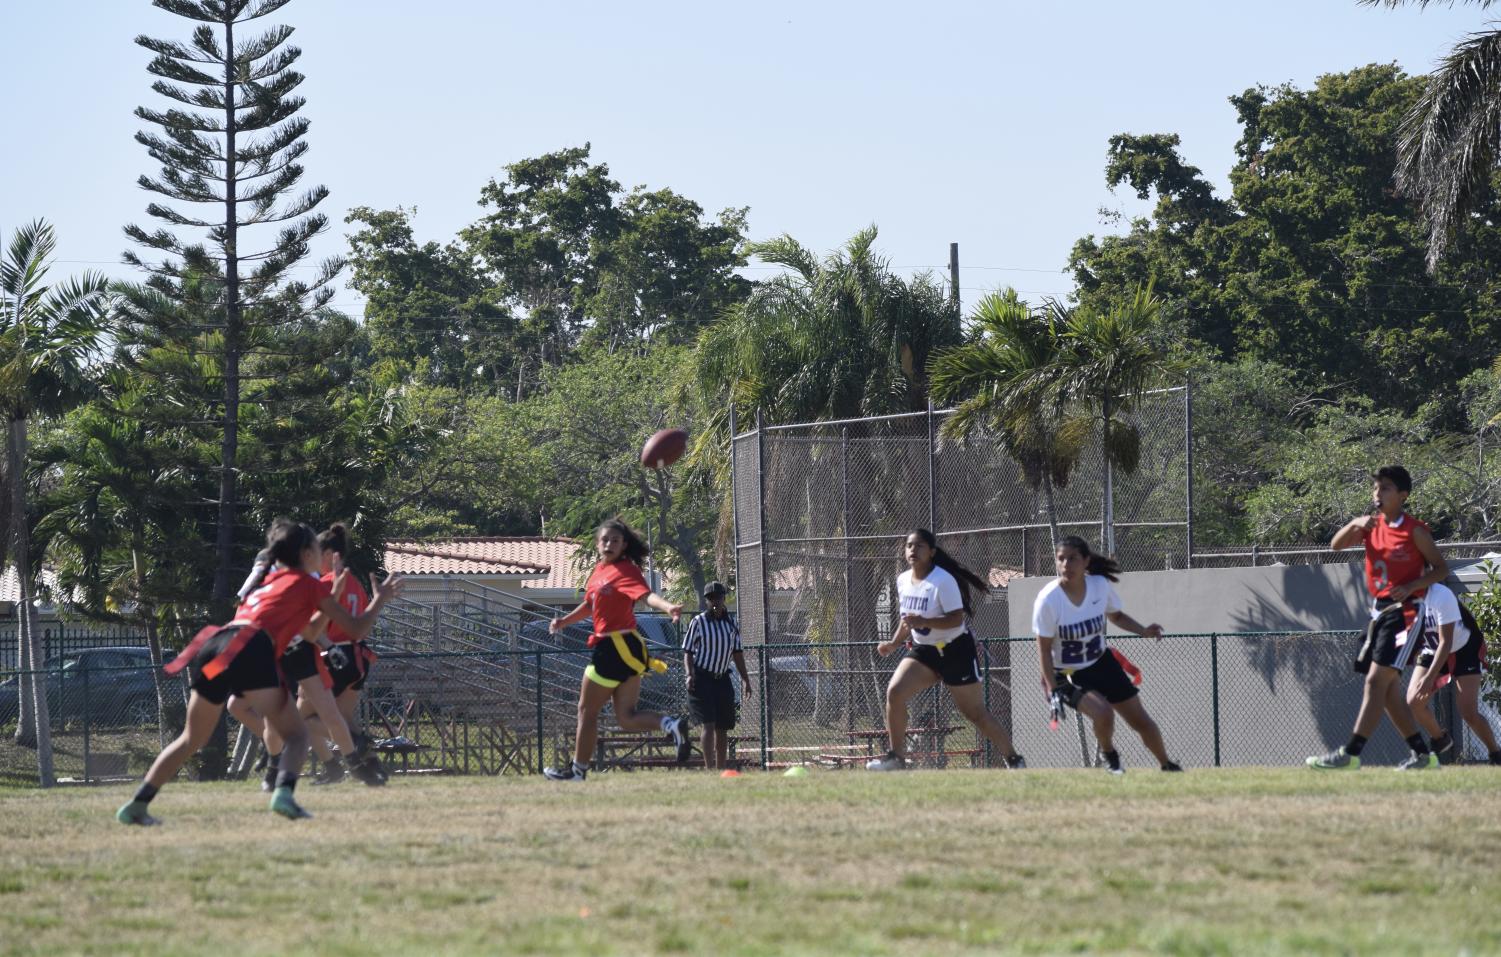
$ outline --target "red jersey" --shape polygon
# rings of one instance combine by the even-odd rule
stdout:
[[[369,605],[369,595],[354,575],[350,574],[345,579],[343,594],[336,597],[340,605],[354,617],[360,616]],[[328,639],[334,643],[345,643],[355,641],[354,637],[342,629],[338,624],[330,622],[327,632]],[[331,587],[335,576],[333,572],[323,574],[321,581]]]
[[[631,559],[622,557],[613,562],[597,564],[591,574],[585,587],[585,601],[593,608],[593,634],[588,642],[591,647],[613,632],[630,631],[636,628],[634,604],[652,593],[640,569]]]
[[[1421,577],[1426,571],[1427,561],[1414,541],[1414,532],[1420,527],[1427,530],[1426,524],[1404,512],[1393,525],[1382,516],[1378,516],[1376,523],[1362,534],[1366,549],[1365,565],[1368,589],[1375,599],[1387,598],[1392,587],[1409,583]],[[1422,590],[1413,596],[1422,597]]]
[[[261,586],[249,593],[236,612],[234,619],[251,622],[271,635],[278,656],[284,652],[317,611],[321,598],[328,593],[328,588],[316,577],[299,570],[281,568],[273,571],[265,578]]]

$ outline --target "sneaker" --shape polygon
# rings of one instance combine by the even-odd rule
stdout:
[[[144,826],[156,826],[161,822],[149,814],[147,804],[136,800],[132,800],[120,808],[115,815],[117,819],[121,824]]]
[[[1018,753],[1004,758],[1004,766],[1010,770],[1021,770],[1027,767],[1025,758]]]
[[[1175,762],[1169,761],[1161,766],[1161,770],[1164,772],[1183,772],[1183,768]]]
[[[1501,751],[1491,752],[1488,757],[1489,764],[1494,765],[1501,765]]]
[[[867,770],[876,771],[894,771],[903,770],[907,767],[905,759],[898,755],[893,751],[888,750],[884,756],[869,761],[866,765]]]
[[[587,772],[570,765],[563,768],[546,767],[543,772],[546,779],[563,782],[584,782]]]
[[[668,729],[676,744],[676,759],[678,764],[687,764],[692,754],[692,743],[688,735],[688,723],[686,718],[680,716],[672,719],[672,723]]]
[[[271,811],[289,819],[309,819],[314,816],[299,805],[294,797],[291,789],[286,787],[280,787],[275,789],[269,805]]]
[[[1431,752],[1422,753],[1412,752],[1408,758],[1395,767],[1397,771],[1407,771],[1431,769],[1436,769],[1440,766],[1439,757]]]
[[[1126,772],[1121,764],[1118,752],[1111,751],[1109,752],[1103,752],[1101,756],[1105,762],[1105,768],[1109,774],[1120,776]]]
[[[1439,738],[1431,742],[1433,753],[1437,756],[1439,763],[1445,765],[1455,763],[1459,760],[1459,753],[1454,740],[1451,736],[1443,739],[1443,744],[1439,747]]]
[[[342,782],[346,776],[345,769],[341,762],[331,761],[321,767],[319,773],[312,778],[311,783],[320,786],[337,784]]]
[[[358,780],[370,787],[378,787],[386,785],[386,778],[381,771],[378,760],[372,757],[363,761],[359,761],[349,768],[349,773]]]
[[[1358,756],[1348,754],[1343,746],[1322,756],[1312,756],[1306,759],[1306,764],[1309,768],[1328,770],[1354,770],[1360,768],[1360,760]]]

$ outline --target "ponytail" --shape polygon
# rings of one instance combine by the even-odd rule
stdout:
[[[317,537],[322,550],[336,552],[342,559],[347,556],[349,547],[348,542],[349,537],[347,527],[342,523],[335,522]]]
[[[938,545],[934,535],[929,529],[917,528],[908,535],[915,534],[933,549],[933,565],[942,569],[954,577],[959,586],[964,610],[967,614],[973,615],[971,588],[988,593],[990,589],[987,582],[964,566]]]
[[[1085,540],[1077,536],[1067,536],[1059,541],[1058,548],[1073,548],[1087,563],[1086,573],[1090,575],[1100,575],[1112,582],[1118,582],[1121,568],[1118,562],[1113,558],[1093,553]]]

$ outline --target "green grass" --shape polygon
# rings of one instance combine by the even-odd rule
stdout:
[[[1198,770],[1174,776],[1134,769],[1121,780],[1090,771],[817,772],[802,780],[752,773],[734,780],[682,772],[597,775],[580,787],[533,778],[397,778],[387,789],[305,787],[298,792],[317,819],[290,823],[271,816],[254,784],[173,784],[152,807],[167,823],[158,829],[123,828],[111,814],[131,793],[124,787],[0,793],[0,951],[9,954],[569,953],[798,954],[1098,953],[1235,954],[1477,954],[1501,952],[1501,931],[1489,914],[1501,891],[1501,773],[1480,766],[1406,776],[1383,770],[1324,775],[1303,769]]]

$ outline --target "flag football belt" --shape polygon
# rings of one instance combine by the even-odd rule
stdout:
[[[668,664],[661,660],[647,656],[647,660],[644,664],[633,652],[626,638],[637,633],[633,631],[619,631],[609,633],[602,637],[609,638],[616,653],[624,664],[640,675],[644,674],[649,670],[662,674],[668,670]],[[599,674],[591,663],[586,669],[586,676],[596,683],[609,688],[617,687],[622,681],[607,678]],[[645,649],[645,641],[643,636],[641,646]]]
[[[262,630],[255,622],[236,620],[222,626],[209,625],[200,630],[183,650],[170,662],[163,666],[166,674],[173,675],[183,670],[202,647],[214,636],[227,629],[237,629],[222,651],[203,667],[202,674],[209,680],[216,678],[226,670],[234,658],[255,635]]]
[[[1143,679],[1143,672],[1123,652],[1111,646],[1110,651],[1111,655],[1130,679],[1133,685],[1140,686]],[[1061,668],[1057,670],[1069,678],[1077,671],[1082,669]]]

